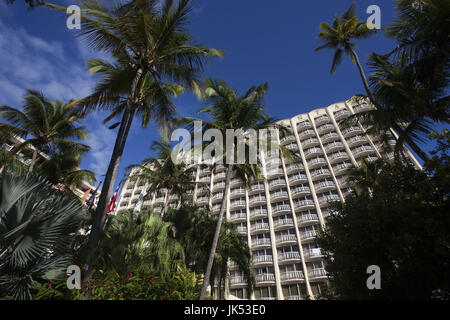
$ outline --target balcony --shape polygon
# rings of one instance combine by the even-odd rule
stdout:
[[[231,198],[232,197],[241,196],[245,196],[245,189],[241,188],[237,188],[239,189],[232,189],[230,193]]]
[[[290,150],[293,151],[295,151],[299,149],[297,143],[292,143],[285,146],[285,147]]]
[[[293,135],[289,135],[280,139],[280,142],[282,145],[289,142],[295,141],[295,136]]]
[[[323,125],[317,128],[317,129],[320,135],[321,134],[326,133],[332,131],[336,130],[335,129],[333,125],[331,124],[327,124]]]
[[[199,197],[196,202],[199,204],[205,204],[209,203],[209,198],[207,197]]]
[[[297,238],[294,234],[291,234],[287,235],[282,235],[277,237],[276,240],[276,244],[279,245],[293,244],[297,244]]]
[[[273,206],[272,209],[273,214],[282,213],[287,213],[291,212],[291,208],[290,205],[286,204],[282,205]]]
[[[214,180],[216,180],[225,179],[226,175],[226,173],[224,172],[220,172],[222,173],[218,173],[214,175]]]
[[[300,170],[304,169],[303,165],[299,164],[291,164],[286,166],[286,171],[287,173],[291,173],[291,172],[296,170]]]
[[[252,261],[254,265],[265,265],[269,264],[269,265],[273,263],[273,257],[270,255],[262,255],[258,256],[253,256]]]
[[[219,212],[221,208],[221,204],[216,205],[212,206],[212,212],[217,213]]]
[[[304,174],[297,174],[295,175],[289,176],[288,179],[289,177],[289,181],[290,183],[301,182],[306,182],[307,180],[307,176]]]
[[[280,274],[280,277],[281,281],[285,282],[286,281],[301,281],[305,279],[304,276],[303,271],[287,271],[289,272],[284,272]]]
[[[319,169],[311,172],[311,177],[312,179],[316,179],[331,175],[331,172],[327,169]]]
[[[365,143],[369,142],[368,141],[364,136],[358,135],[347,140],[347,144],[351,147],[353,147],[353,146]]]
[[[250,213],[250,218],[252,219],[259,218],[263,218],[267,217],[267,210],[265,209],[259,209],[255,210],[252,210]]]
[[[225,187],[225,182],[218,182],[220,183],[215,183],[213,186],[213,190],[217,191],[216,190],[224,189]]]
[[[343,143],[339,141],[334,141],[336,142],[332,142],[326,145],[325,144],[325,149],[327,152],[331,152],[344,148],[344,144]]]
[[[287,228],[294,227],[294,223],[293,219],[279,219],[274,222],[274,228],[278,230]]]
[[[270,196],[271,200],[277,200],[286,199],[290,196],[288,196],[288,192],[284,191],[280,192],[276,192],[270,193]]]
[[[315,230],[311,230],[309,231],[305,231],[301,232],[301,240],[303,241],[307,241],[312,240],[316,237],[317,233]]]
[[[313,169],[321,166],[327,164],[325,158],[316,158],[308,161],[308,167],[311,169]]]
[[[309,194],[311,192],[310,188],[305,186],[300,186],[302,187],[296,187],[292,189],[291,188],[291,192],[292,196],[297,196]]]
[[[265,188],[264,184],[254,184],[256,185],[252,185],[250,189],[250,192],[263,191],[265,190]]]
[[[336,120],[340,120],[348,116],[349,114],[350,116],[350,112],[346,109],[342,109],[340,110],[335,112],[334,115],[334,116]]]
[[[285,300],[303,300],[303,297],[299,295],[293,295],[291,296],[287,296],[286,295]]]
[[[271,246],[271,240],[268,238],[259,238],[261,239],[252,240],[252,248],[260,247],[264,247]]]
[[[237,226],[237,230],[240,234],[245,235],[247,235],[247,227],[243,226]]]
[[[300,129],[298,130],[311,127],[311,123],[307,120],[306,121],[302,121],[297,124],[297,129]]]
[[[278,186],[286,186],[286,182],[283,178],[283,180],[273,180],[269,182],[269,188],[272,188]]]
[[[255,278],[256,282],[256,284],[270,283],[274,283],[275,281],[275,276],[274,274],[266,273],[264,274],[257,274]]]
[[[322,197],[319,198],[319,202],[321,205],[325,204],[329,204],[327,203],[335,201],[340,201],[340,197],[336,194],[334,195],[329,195]]]
[[[317,214],[302,214],[297,217],[297,221],[299,225],[304,225],[312,223],[317,223],[319,222],[319,218]]]
[[[306,150],[305,150],[304,154],[307,159],[311,156],[315,156],[323,154],[322,149],[314,147]]]
[[[322,143],[330,142],[331,141],[337,140],[339,139],[339,135],[335,132],[330,132],[322,136],[321,137]]]
[[[319,258],[323,257],[323,255],[320,249],[321,248],[314,248],[316,249],[304,250],[303,252],[305,259],[306,259],[310,260],[315,258]]]
[[[310,129],[303,131],[299,133],[299,137],[302,138],[306,138],[310,137],[315,136],[315,131]]]
[[[251,205],[266,204],[266,197],[264,196],[254,196],[249,198],[249,204]]]
[[[356,113],[363,111],[373,109],[367,104],[361,104],[353,107],[353,111]]]
[[[361,146],[354,149],[352,149],[352,151],[355,157],[359,157],[370,154],[370,153],[374,152],[374,149],[370,146]]]
[[[246,279],[242,276],[234,276],[230,277],[230,286],[246,286],[247,284],[247,283]]]
[[[314,269],[310,270],[308,274],[311,279],[327,278],[327,273],[325,269],[323,268],[317,268],[319,269]]]
[[[224,192],[222,192],[214,194],[212,198],[213,202],[216,201],[220,200],[221,201],[222,201],[224,196]]]
[[[347,153],[345,152],[337,152],[332,154],[328,157],[331,164],[341,161],[347,160],[349,157]]]
[[[261,232],[269,231],[269,224],[267,223],[256,223],[251,225],[251,231],[252,233]]]
[[[362,131],[359,127],[353,126],[354,127],[347,128],[343,130],[342,129],[342,133],[346,138],[354,135],[362,133]]]
[[[323,181],[314,185],[315,190],[316,192],[320,192],[335,188],[335,184],[331,181]]]
[[[316,125],[320,125],[322,124],[330,121],[330,119],[327,115],[323,115],[321,116],[320,116],[314,119]]]
[[[294,202],[295,209],[303,209],[314,208],[315,205],[313,200],[307,199],[303,200],[295,201]]]
[[[267,172],[267,176],[270,177],[282,175],[284,174],[283,170],[280,168],[276,168],[274,169],[268,170]]]
[[[340,164],[335,166],[333,166],[333,171],[334,169],[335,174],[343,173],[345,171],[350,167],[353,165],[350,163],[345,162],[345,163]]]
[[[235,200],[230,202],[230,209],[242,208],[246,206],[246,201],[244,200]]]
[[[238,213],[240,214],[235,214],[230,216],[230,220],[234,222],[243,221],[243,220],[245,221],[247,217],[248,216],[244,213]],[[219,209],[220,211],[220,206]]]
[[[297,261],[301,259],[300,254],[301,253],[297,252],[293,251],[294,252],[284,252],[280,254],[279,254],[278,258],[279,262],[286,262]]]

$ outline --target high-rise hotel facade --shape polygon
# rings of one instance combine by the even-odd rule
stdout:
[[[331,214],[330,201],[344,201],[345,197],[351,190],[345,181],[345,170],[352,165],[359,166],[363,157],[369,162],[380,158],[393,159],[393,153],[387,153],[380,138],[366,134],[363,126],[356,124],[350,127],[345,127],[338,122],[351,115],[370,108],[366,103],[361,104],[349,100],[293,117],[278,123],[291,129],[292,134],[278,139],[279,143],[299,155],[302,161],[288,163],[281,157],[280,162],[269,153],[261,156],[262,172],[266,179],[254,182],[250,188],[245,188],[238,178],[232,179],[226,207],[226,219],[236,225],[238,230],[251,249],[253,267],[256,274],[256,286],[252,294],[248,294],[246,281],[234,263],[230,260],[228,280],[225,287],[226,297],[237,297],[243,299],[286,299],[291,300],[320,297],[327,285],[327,272],[322,253],[315,240],[316,232],[326,225],[327,217]],[[214,216],[219,213],[224,194],[226,167],[219,165],[215,172],[198,168],[195,179],[199,182],[193,191],[194,200],[198,206],[203,207]],[[147,189],[147,183],[132,176],[140,168],[134,168],[125,184],[118,203],[116,214],[126,210],[143,209],[153,206],[156,211],[160,212],[165,201],[165,189],[153,195],[150,200],[141,201],[143,192]],[[179,203],[177,196],[168,194],[170,207],[177,207]],[[409,159],[415,166],[421,167],[409,150],[405,149]],[[393,146],[396,141],[395,133],[391,132],[391,139],[387,142]]]

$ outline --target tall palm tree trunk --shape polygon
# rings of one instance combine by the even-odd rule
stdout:
[[[231,180],[233,165],[229,163],[227,170],[225,188],[224,199],[223,197],[221,208],[218,219],[215,232],[211,249],[208,261],[204,279],[202,287],[200,296],[200,300],[205,300],[207,286],[209,285],[211,272],[213,264],[218,241],[222,224],[224,213],[226,208],[226,204]]]
[[[83,278],[83,282],[91,280],[93,269],[92,265],[95,253],[99,243],[101,233],[102,233],[110,198],[112,194],[114,184],[117,174],[123,152],[134,115],[135,111],[133,107],[137,85],[142,76],[143,70],[139,69],[137,72],[132,84],[128,105],[124,112],[116,139],[113,151],[104,182],[97,207],[94,217],[88,244],[88,251],[85,261],[85,265],[87,269]],[[87,292],[84,298],[89,298],[91,292]]]
[[[37,157],[37,150],[35,147],[34,149],[31,162],[28,172],[28,174],[27,175],[31,173],[33,170]]]
[[[364,86],[368,96],[373,105],[377,106],[377,104],[370,89],[368,82],[361,64],[358,56],[354,49],[351,49],[352,54],[355,62],[358,68]],[[428,155],[413,141],[408,137],[404,136],[405,141],[418,156],[426,163],[430,159]],[[393,122],[392,126],[394,130],[396,130],[399,135],[402,135],[403,131],[398,124],[394,123]]]

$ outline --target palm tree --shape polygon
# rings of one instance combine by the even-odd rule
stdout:
[[[368,29],[366,22],[360,21],[356,15],[356,6],[353,2],[349,9],[343,13],[341,17],[335,16],[332,26],[325,22],[321,23],[320,28],[321,30],[318,36],[320,40],[324,42],[322,46],[317,48],[315,52],[327,48],[336,49],[332,64],[331,73],[334,73],[335,68],[339,65],[342,60],[343,53],[349,55],[352,60],[356,65],[360,74],[364,87],[371,103],[378,109],[382,109],[379,104],[378,100],[374,96],[371,90],[355,49],[356,45],[350,41],[353,39],[364,39],[374,34],[376,29]],[[389,124],[408,144],[424,161],[430,160],[429,158],[404,130],[397,122],[393,121]]]
[[[199,110],[198,114],[207,113],[212,117],[210,121],[203,121],[205,129],[213,128],[219,130],[225,137],[227,129],[239,130],[243,132],[249,129],[259,130],[271,127],[276,127],[275,120],[267,116],[264,109],[263,99],[267,89],[267,83],[257,86],[251,87],[245,94],[238,96],[234,89],[223,81],[219,81],[209,78],[205,80],[204,97],[207,107]],[[200,299],[205,299],[207,286],[208,286],[217,246],[226,206],[226,200],[228,196],[232,174],[235,169],[243,174],[239,177],[247,181],[259,177],[259,169],[257,165],[247,162],[244,164],[235,164],[231,163],[227,164],[226,174],[225,191],[218,220],[209,258],[202,289]],[[186,118],[181,121],[190,122],[189,126],[192,130],[194,120],[195,121],[200,119]],[[234,149],[237,141],[233,141],[232,149],[235,159]],[[248,148],[249,141],[244,142]],[[217,158],[223,155],[216,155]]]
[[[385,160],[381,159],[371,162],[367,162],[364,158],[361,158],[362,165],[359,167],[355,167],[349,168],[346,172],[346,179],[355,191],[357,195],[359,195],[364,192],[369,192],[370,195],[375,186],[378,185],[378,177],[380,172],[389,165]]]
[[[353,2],[349,9],[343,13],[341,17],[335,15],[332,26],[325,22],[320,23],[320,31],[318,37],[325,44],[315,49],[316,52],[326,48],[327,49],[335,49],[331,70],[332,75],[336,68],[342,61],[344,53],[350,57],[353,63],[355,63],[358,69],[366,91],[371,100],[374,101],[369,86],[368,82],[358,56],[355,50],[356,44],[351,41],[354,40],[364,39],[376,33],[376,29],[369,29],[365,21],[360,21],[356,15],[356,4]]]
[[[8,296],[18,299],[31,299],[31,291],[36,281],[44,281],[60,279],[65,275],[67,266],[72,264],[72,254],[70,245],[75,236],[81,221],[86,218],[85,211],[80,202],[72,197],[63,195],[59,190],[55,190],[52,185],[31,172],[27,177],[16,175],[8,170],[4,170],[1,177],[0,186],[0,275],[0,297],[4,298]]]
[[[175,236],[183,247],[185,254],[185,261],[188,267],[198,273],[205,273],[205,267],[209,258],[210,244],[214,235],[214,231],[217,219],[209,215],[204,211],[194,206],[188,205],[184,205],[179,209],[172,212],[169,216],[169,221],[173,223],[176,231]],[[216,260],[211,272],[210,283],[212,287],[215,279],[217,279],[221,282],[225,281],[228,260],[231,259],[235,262],[247,281],[249,290],[251,291],[255,283],[251,260],[250,250],[236,229],[233,223],[224,222],[222,226],[217,246]]]
[[[50,100],[41,93],[28,89],[24,99],[23,111],[9,106],[0,106],[0,118],[4,118],[8,123],[0,123],[0,133],[3,140],[12,135],[16,135],[25,138],[24,142],[13,147],[11,151],[15,155],[27,146],[31,146],[33,150],[32,160],[28,171],[31,172],[38,159],[38,150],[45,153],[55,153],[62,148],[68,148],[83,153],[88,151],[89,147],[70,139],[86,139],[87,129],[85,126],[78,126],[78,123],[84,116],[79,109],[74,107],[71,103],[65,103],[55,100]]]
[[[195,166],[189,165],[183,162],[175,163],[172,158],[172,149],[169,143],[164,141],[160,142],[155,142],[152,144],[151,149],[156,152],[156,157],[151,157],[144,159],[139,167],[141,169],[141,173],[134,175],[138,178],[149,183],[149,187],[145,192],[147,196],[153,195],[162,189],[166,190],[164,206],[162,212],[164,217],[166,215],[169,201],[169,195],[176,195],[180,197],[180,199],[185,197],[188,191],[196,183],[192,181],[192,174],[196,172],[197,168]]]
[[[87,110],[104,109],[114,109],[115,115],[121,115],[120,125],[97,208],[89,241],[89,249],[85,265],[89,266],[98,243],[118,168],[132,122],[136,114],[141,115],[145,124],[151,119],[163,127],[169,117],[173,115],[175,110],[174,106],[164,93],[164,82],[171,84],[181,84],[190,89],[196,89],[198,76],[207,60],[212,57],[222,55],[221,51],[194,44],[186,28],[192,5],[191,0],[179,0],[176,5],[173,1],[150,1],[135,0],[127,2],[120,2],[110,9],[96,1],[84,1],[80,3],[82,23],[80,34],[95,49],[111,53],[118,64],[111,66],[98,60],[91,64],[91,72],[101,72],[105,76],[99,83],[93,94],[80,102]],[[66,12],[66,8],[50,4],[46,6]],[[113,73],[104,70],[107,65]],[[84,279],[91,277],[89,270]]]

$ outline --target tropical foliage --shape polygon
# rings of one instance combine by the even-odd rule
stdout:
[[[31,299],[31,290],[37,282],[57,279],[64,275],[68,265],[72,264],[72,255],[71,244],[82,220],[86,218],[84,211],[79,201],[73,197],[64,195],[42,179],[34,174],[30,174],[26,177],[4,170],[1,177],[0,194],[0,297],[10,296],[16,299]]]

